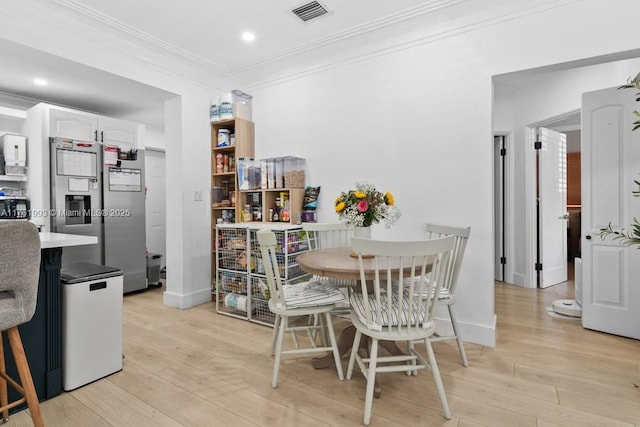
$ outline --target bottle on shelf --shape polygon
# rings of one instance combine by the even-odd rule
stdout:
[[[273,222],[279,222],[280,220],[279,209],[280,211],[279,202],[279,198],[276,198],[273,210],[273,214],[271,220]]]

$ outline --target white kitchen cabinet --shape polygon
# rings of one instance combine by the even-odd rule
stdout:
[[[127,121],[106,117],[99,117],[98,122],[98,134],[99,142],[102,142],[106,144],[116,145],[122,147],[140,148],[139,124]]]
[[[114,119],[96,114],[43,103],[39,103],[27,110],[22,133],[28,137],[27,152],[27,157],[29,161],[28,176],[28,189],[32,211],[40,209],[46,212],[50,207],[50,160],[49,156],[50,144],[49,138],[56,137],[88,142],[102,142],[118,146],[127,149],[135,148],[140,149],[144,148],[143,138],[144,126],[124,120]]]
[[[83,141],[96,141],[98,129],[98,120],[97,116],[90,114],[52,108],[49,110],[50,116],[50,135],[48,136]]]
[[[141,146],[140,126],[136,123],[118,119],[80,112],[63,109],[58,109],[53,107],[49,109],[50,127],[50,135],[48,136],[85,141],[95,141],[122,147],[137,148]]]

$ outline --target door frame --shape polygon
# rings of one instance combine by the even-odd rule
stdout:
[[[524,287],[529,288],[537,288],[537,273],[535,269],[537,248],[536,199],[536,153],[534,149],[534,144],[536,140],[536,129],[539,127],[545,127],[562,132],[563,131],[580,129],[580,127],[572,126],[553,126],[580,114],[580,108],[530,124],[525,127],[525,142],[527,149],[525,149],[525,217],[525,264]]]

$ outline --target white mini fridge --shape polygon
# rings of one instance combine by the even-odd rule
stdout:
[[[116,268],[86,263],[76,263],[64,267],[61,271],[61,279],[63,290],[62,300],[63,338],[63,390],[70,391],[121,370],[123,366],[123,335],[122,331],[123,283],[123,272]]]

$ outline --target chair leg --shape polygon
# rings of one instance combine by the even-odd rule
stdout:
[[[282,353],[283,343],[285,333],[287,325],[287,316],[282,316],[280,320],[280,325],[277,336],[276,345],[274,367],[272,381],[272,387],[275,388],[277,387],[277,382]]]
[[[356,330],[350,357],[346,377],[346,379],[349,380],[351,379],[356,358],[356,356],[359,350],[360,342],[362,334],[359,330]]]
[[[410,341],[407,342],[407,354],[414,355],[415,351],[414,342],[410,340]],[[414,371],[406,371],[406,375],[410,376],[412,375],[417,376],[417,369],[412,370]],[[413,365],[411,366],[416,366],[417,364],[415,357],[414,359],[406,363]]]
[[[468,366],[468,362],[464,346],[454,313],[452,305],[448,305],[448,309],[454,333],[456,337],[457,342],[463,366],[466,367]]]
[[[320,337],[320,344],[323,348],[328,346],[326,336],[326,326],[325,317],[321,314],[314,314],[315,319],[312,325],[309,326],[308,333],[311,344],[311,346],[316,347],[318,346],[318,337]]]
[[[364,416],[364,424],[369,425],[371,419],[372,407],[373,400],[374,394],[376,371],[377,363],[378,343],[378,339],[372,339],[371,346],[370,358],[368,368],[367,382],[365,399]]]
[[[450,409],[449,408],[444,388],[435,356],[430,340],[427,338],[425,341],[429,362],[432,374],[436,387],[441,403],[445,419],[451,419]]]
[[[7,382],[4,377],[0,376],[0,406],[5,408],[8,404],[8,387]],[[3,342],[2,338],[2,334],[0,332],[0,372],[6,375],[6,368],[4,354]],[[9,409],[2,410],[2,423],[7,422],[9,418]]]
[[[339,379],[342,380],[344,379],[343,371],[341,363],[341,359],[333,326],[330,311],[325,313],[326,324],[326,328],[328,331],[331,344],[333,351],[334,359]]]
[[[44,421],[40,409],[38,399],[26,356],[17,326],[7,330],[9,341],[14,357],[17,369],[24,392],[25,398],[35,427],[44,426]]]
[[[273,329],[271,345],[271,353],[272,357],[275,353],[275,350],[277,338],[279,332],[281,317],[280,319],[280,315],[276,314],[275,316]]]

